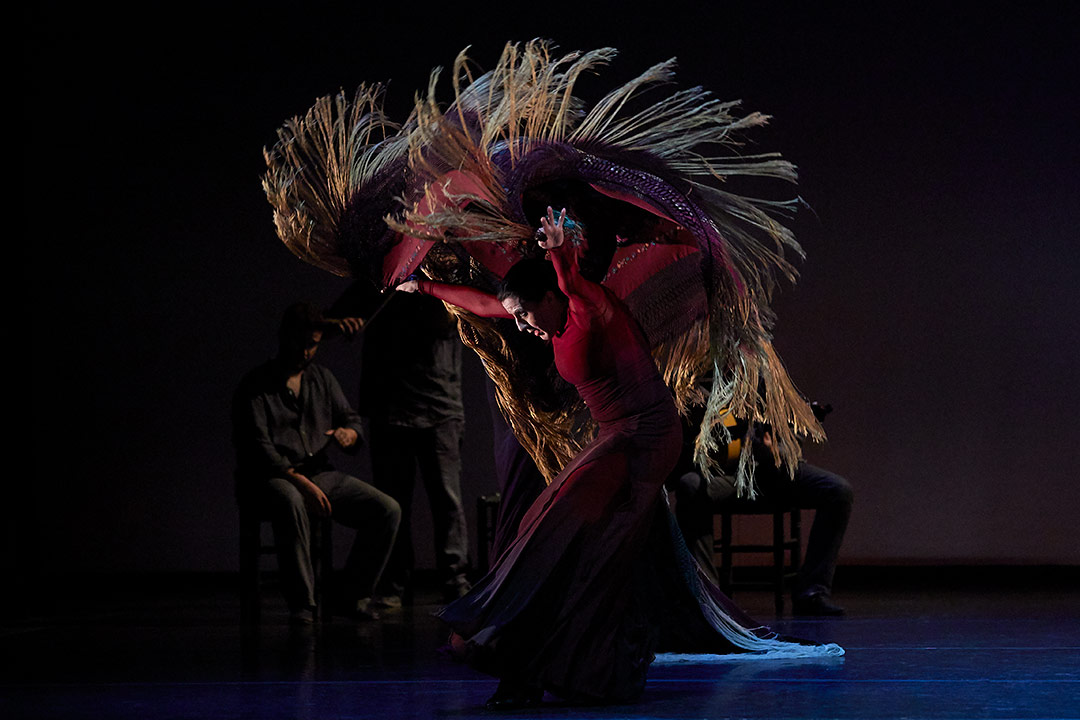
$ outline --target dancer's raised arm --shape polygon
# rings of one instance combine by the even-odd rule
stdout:
[[[480,316],[492,318],[513,318],[519,330],[530,333],[546,341],[561,336],[573,316],[584,322],[591,318],[605,317],[605,313],[596,314],[595,309],[608,306],[604,288],[581,276],[578,266],[578,254],[583,246],[584,239],[578,226],[568,219],[564,208],[556,221],[552,208],[548,207],[540,231],[540,247],[547,250],[550,261],[538,258],[520,260],[506,274],[503,287],[498,297],[469,286],[452,285],[426,280],[410,280],[398,286],[397,290],[427,294]],[[566,232],[574,233],[567,243]]]
[[[546,215],[541,220],[540,233],[543,237],[539,240],[540,247],[548,251],[548,255],[556,272],[559,288],[572,302],[577,299],[592,303],[596,302],[603,297],[603,291],[600,286],[581,275],[578,264],[580,252],[584,247],[585,240],[577,224],[567,218],[566,208],[562,209],[557,219],[554,214],[553,208],[549,206]],[[573,232],[577,234],[578,241],[567,242],[567,232]]]

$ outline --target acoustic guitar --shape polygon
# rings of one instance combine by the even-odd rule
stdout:
[[[724,466],[725,470],[733,470],[737,465],[742,449],[743,442],[747,429],[747,421],[735,417],[732,413],[728,412],[721,416],[722,424],[728,428],[733,440],[727,445]],[[823,422],[826,416],[833,411],[833,407],[829,403],[822,404],[815,401],[810,404],[812,411],[819,422]],[[770,432],[771,428],[768,424],[759,424],[755,429],[755,439],[760,440],[766,432]]]

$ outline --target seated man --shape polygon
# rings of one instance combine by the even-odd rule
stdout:
[[[350,406],[332,372],[311,362],[322,338],[325,322],[317,308],[302,302],[287,309],[281,322],[278,356],[245,375],[233,402],[234,442],[237,452],[238,497],[242,503],[252,502],[272,520],[283,586],[292,622],[310,624],[315,604],[310,546],[310,516],[329,517],[357,531],[345,568],[346,594],[360,619],[377,619],[376,613],[368,606],[393,546],[401,517],[400,507],[392,498],[360,480],[333,469],[327,456],[331,442],[347,450],[355,450],[362,442],[360,418]]]
[[[843,477],[800,461],[792,478],[783,470],[776,467],[768,448],[772,441],[771,433],[764,431],[760,441],[755,474],[756,486],[761,499],[782,504],[792,504],[801,509],[815,509],[815,515],[805,553],[792,593],[793,613],[797,615],[841,615],[845,611],[831,600],[832,583],[840,548],[852,510],[853,490]],[[718,474],[707,484],[692,460],[692,448],[694,430],[687,429],[689,444],[667,485],[676,496],[676,517],[691,553],[714,582],[720,581],[713,562],[714,552],[713,518],[724,502],[736,495],[732,476]]]

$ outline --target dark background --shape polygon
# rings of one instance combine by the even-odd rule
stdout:
[[[801,167],[800,193],[813,208],[794,221],[807,254],[799,284],[779,297],[777,345],[804,394],[833,404],[828,445],[808,449],[808,458],[851,478],[858,497],[843,559],[861,563],[1080,563],[1077,535],[1080,385],[1079,202],[1078,31],[1072,3],[661,3],[637,7],[627,4],[447,4],[455,10],[423,11],[413,3],[220,7],[176,3],[146,11],[42,5],[24,15],[25,102],[15,106],[8,136],[23,154],[22,213],[30,259],[10,280],[27,286],[32,343],[29,349],[34,475],[13,474],[4,562],[41,573],[234,570],[237,525],[227,404],[240,375],[273,353],[280,311],[299,297],[328,305],[346,282],[297,261],[277,240],[259,183],[263,150],[285,118],[305,111],[316,97],[371,81],[389,81],[388,110],[401,119],[434,65],[448,66],[466,45],[482,68],[492,67],[504,42],[550,36],[565,51],[615,45],[622,55],[591,87],[606,89],[654,63],[677,55],[680,85],[699,84],[775,119],[752,137],[755,151],[778,150]],[[475,495],[494,490],[487,410],[478,362],[469,355],[465,486],[470,519]],[[359,343],[327,343],[319,356],[355,394]]]

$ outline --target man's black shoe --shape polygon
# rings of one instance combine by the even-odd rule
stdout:
[[[464,597],[471,589],[471,585],[463,576],[462,577],[449,581],[443,585],[442,592],[444,602],[449,603]]]
[[[485,709],[498,711],[518,709],[541,705],[544,693],[542,689],[518,685],[502,679],[495,693],[485,703]]]
[[[824,593],[817,593],[807,596],[792,597],[792,610],[794,615],[803,616],[840,616],[845,613],[844,609],[832,602],[829,596]]]

